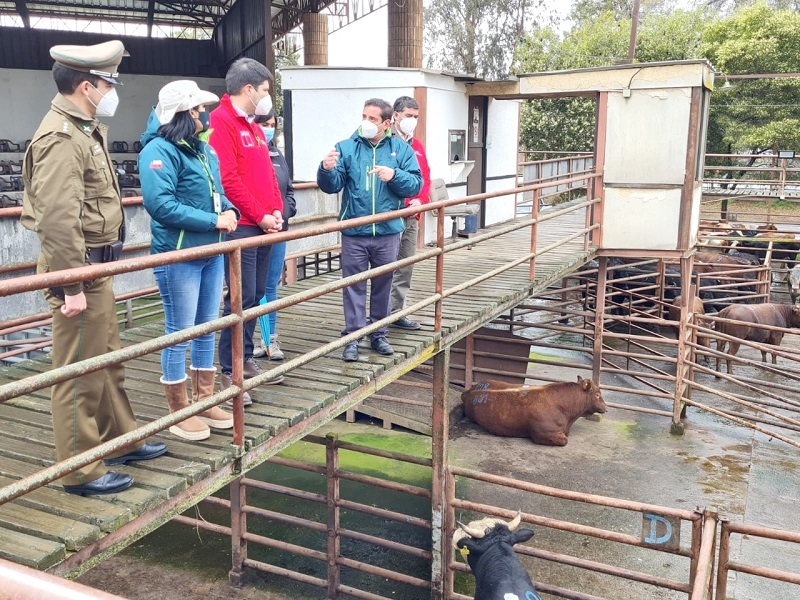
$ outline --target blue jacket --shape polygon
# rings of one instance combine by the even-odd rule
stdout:
[[[335,149],[341,154],[335,168],[327,172],[320,163],[317,175],[317,183],[323,192],[331,194],[344,190],[340,209],[339,220],[373,215],[403,208],[405,198],[417,196],[422,186],[422,177],[414,151],[408,143],[391,135],[390,129],[375,147],[369,140],[360,137],[358,129],[350,138],[336,144]],[[399,233],[404,230],[403,219],[398,218],[378,223],[343,230],[341,234],[351,236],[378,236]],[[375,174],[370,175],[369,171],[379,165],[395,168],[395,175],[391,181],[384,182]]]
[[[217,215],[214,208],[213,193],[220,193],[221,211],[234,210],[238,216],[238,211],[224,195],[220,178],[218,161],[215,150],[201,140],[194,149],[189,143],[175,144],[157,134],[159,123],[153,110],[148,120],[146,131],[141,134],[142,150],[139,155],[139,172],[145,209],[151,217],[151,254],[209,244],[224,241],[226,234],[216,229]]]

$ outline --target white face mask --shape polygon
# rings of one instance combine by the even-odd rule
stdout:
[[[250,97],[250,100],[253,105],[255,109],[255,115],[265,115],[269,114],[273,107],[271,96],[268,94],[259,99],[258,103],[254,103]]]
[[[90,102],[96,109],[95,117],[113,117],[119,104],[119,99],[117,93],[116,88],[112,87],[104,96],[95,86],[91,86],[101,95],[101,100],[96,104],[87,96]]]
[[[360,135],[367,139],[371,139],[375,138],[378,134],[378,126],[372,122],[368,120],[363,120],[360,127]]]
[[[399,127],[400,131],[405,135],[411,137],[418,123],[418,119],[414,117],[408,117],[399,122]]]

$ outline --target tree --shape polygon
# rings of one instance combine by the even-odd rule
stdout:
[[[619,20],[613,11],[609,10],[599,14],[594,14],[582,23],[578,23],[562,38],[550,29],[538,29],[526,37],[520,45],[516,56],[515,69],[518,73],[612,65],[627,57],[630,36],[631,20]],[[592,98],[566,98],[554,100],[535,100],[526,102],[522,107],[520,141],[521,146],[528,149],[576,151],[589,151],[594,147],[595,103]],[[654,11],[644,18],[639,30],[636,48],[637,60],[649,62],[699,58],[705,21],[702,7],[691,11],[680,10],[669,13]]]
[[[800,78],[767,78],[747,80],[734,80],[732,89],[719,88],[712,97],[709,125],[710,131],[707,146],[709,152],[741,152],[758,153],[770,150],[800,148]],[[763,2],[739,10],[730,17],[708,26],[703,39],[702,52],[723,75],[718,77],[718,83],[725,81],[724,75],[788,73],[800,72],[800,57],[792,50],[800,44],[800,14],[790,10],[773,10]]]
[[[592,21],[601,15],[611,12],[616,20],[630,20],[632,17],[634,0],[574,0],[569,19],[578,25],[583,25]],[[667,12],[674,9],[675,0],[640,0],[640,20],[650,14],[658,12]]]
[[[508,74],[516,44],[536,21],[552,20],[553,12],[544,8],[545,0],[431,0],[424,12],[427,67],[457,72],[466,73],[488,78],[501,78]]]

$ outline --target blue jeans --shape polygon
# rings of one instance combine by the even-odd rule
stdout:
[[[162,299],[165,313],[165,332],[169,334],[216,319],[219,315],[219,308],[222,295],[223,269],[224,264],[222,254],[207,258],[155,267],[154,272]],[[168,382],[182,381],[186,377],[185,361],[189,342],[183,342],[162,350],[161,358],[163,381]],[[212,368],[214,364],[215,335],[213,332],[191,340],[191,365],[197,368]]]
[[[286,252],[286,242],[272,244],[272,248],[266,284],[265,294],[267,303],[278,299],[278,288],[281,282],[284,268],[284,264]],[[271,335],[276,335],[277,311],[274,311],[268,314]],[[269,346],[269,335],[264,340],[265,346]]]

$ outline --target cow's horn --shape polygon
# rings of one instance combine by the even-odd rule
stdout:
[[[472,538],[476,538],[478,539],[483,538],[485,534],[485,530],[480,530],[476,528],[472,528],[457,521],[459,528]]]
[[[521,510],[518,510],[517,516],[511,521],[507,524],[508,527],[511,532],[515,531],[520,524],[521,520]]]

